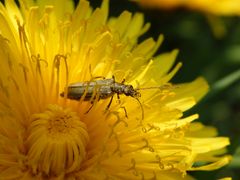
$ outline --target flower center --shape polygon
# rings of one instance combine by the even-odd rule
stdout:
[[[48,132],[51,137],[52,135],[52,138],[56,137],[56,138],[61,134],[69,133],[72,127],[73,129],[74,120],[73,116],[64,112],[58,112],[58,114],[54,114],[56,115],[49,119],[48,128]]]
[[[49,105],[47,109],[42,113],[32,115],[32,120],[31,124],[29,128],[29,134],[26,142],[28,150],[28,164],[31,168],[33,174],[41,173],[47,176],[57,176],[75,171],[80,169],[82,163],[86,158],[86,147],[88,143],[89,138],[86,126],[80,119],[78,115],[74,112],[69,109],[64,109],[57,105]]]

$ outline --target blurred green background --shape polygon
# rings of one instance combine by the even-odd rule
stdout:
[[[219,17],[207,15],[200,12],[196,12],[185,9],[179,9],[170,11],[145,9],[139,6],[135,3],[127,0],[110,0],[110,16],[118,16],[124,10],[128,10],[132,12],[142,12],[145,16],[145,21],[151,23],[151,29],[141,38],[154,37],[156,40],[159,34],[164,34],[165,39],[158,53],[169,51],[178,48],[180,51],[177,61],[183,62],[183,66],[172,81],[178,83],[190,81],[201,75],[206,78],[210,85],[211,90],[207,96],[196,106],[188,113],[194,113],[198,112],[200,115],[200,121],[207,125],[214,125],[218,130],[220,136],[228,136],[231,140],[231,144],[228,148],[229,153],[234,156],[231,164],[218,170],[209,172],[203,171],[190,173],[197,179],[212,180],[227,177],[232,177],[232,179],[240,179],[240,17]],[[91,6],[97,7],[101,4],[101,0],[90,0]]]

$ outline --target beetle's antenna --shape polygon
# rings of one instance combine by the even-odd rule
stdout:
[[[142,113],[142,121],[144,118],[144,110],[142,104],[139,99],[135,97],[135,98],[138,102],[140,106]]]
[[[155,89],[161,89],[161,86],[157,86],[155,87],[150,87],[140,88],[136,88],[136,90],[142,90]]]
[[[166,84],[161,86],[145,87],[141,88],[136,88],[136,90],[145,90],[154,89],[158,89],[163,90],[169,88],[173,88],[173,86],[170,84]],[[179,87],[178,86],[174,86],[174,89],[175,88]]]

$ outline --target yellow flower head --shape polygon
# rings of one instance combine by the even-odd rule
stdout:
[[[164,9],[171,9],[179,7],[185,7],[194,10],[201,11],[207,13],[218,15],[230,16],[235,15],[240,15],[240,0],[133,0],[141,4],[142,6],[147,7],[156,8],[156,7]]]
[[[187,117],[182,113],[190,108],[206,93],[208,87],[204,79],[200,78],[190,83],[178,85],[173,85],[169,82],[181,65],[173,66],[177,51],[159,55],[152,58],[162,41],[162,35],[156,42],[150,38],[138,44],[138,38],[148,29],[149,25],[144,25],[143,15],[124,12],[118,17],[108,19],[108,2],[104,0],[101,7],[93,11],[86,0],[81,0],[75,9],[72,1],[20,1],[20,9],[13,0],[6,0],[5,5],[0,4],[0,70],[1,74],[0,83],[0,124],[0,179],[96,179],[169,179],[184,178],[187,171],[196,170],[210,170],[219,168],[228,163],[229,157],[223,155],[225,146],[229,144],[228,138],[216,137],[215,129],[191,122],[199,116],[195,115]],[[99,78],[105,83],[114,76],[116,82],[120,83],[125,79],[124,85],[132,85],[141,97],[134,98],[123,94],[119,100],[115,94],[111,104],[109,98],[104,99],[99,95],[104,95],[104,91],[98,91],[100,85],[95,84],[92,92],[87,85],[78,100],[67,99],[67,88],[70,83],[100,81],[93,78],[101,76],[107,79]],[[87,92],[91,92],[89,100],[83,99]],[[142,90],[146,87],[160,87]],[[64,91],[64,96],[59,95]]]

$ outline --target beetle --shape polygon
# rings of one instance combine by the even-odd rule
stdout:
[[[125,79],[120,83],[115,81],[114,75],[112,78],[105,79],[105,78],[97,80],[73,83],[67,86],[67,98],[69,99],[76,100],[80,100],[82,97],[84,101],[89,101],[92,103],[97,98],[99,99],[97,100],[111,98],[109,103],[106,108],[106,110],[108,110],[112,102],[113,98],[115,94],[117,95],[118,99],[120,99],[119,95],[123,94],[134,98],[138,101],[141,107],[142,111],[142,120],[144,117],[143,108],[141,103],[138,98],[141,96],[140,92],[131,85],[128,85],[124,84]],[[64,98],[64,93],[63,91],[60,95]],[[123,106],[126,116],[127,117],[126,109]],[[90,109],[85,113],[88,113],[92,107],[90,107]]]
[[[83,100],[85,101],[89,101],[92,97],[95,91],[99,94],[99,99],[106,99],[113,96],[115,94],[119,95],[121,94],[125,94],[126,96],[130,96],[136,98],[140,97],[141,95],[138,91],[134,89],[132,85],[125,85],[122,81],[121,83],[115,82],[115,78],[108,78],[110,79],[105,79],[90,81],[73,83],[69,85],[68,84],[67,98],[75,100],[79,100],[83,95],[85,91],[86,90],[87,90],[86,94]],[[61,96],[64,97],[64,93],[65,92],[61,93]]]

